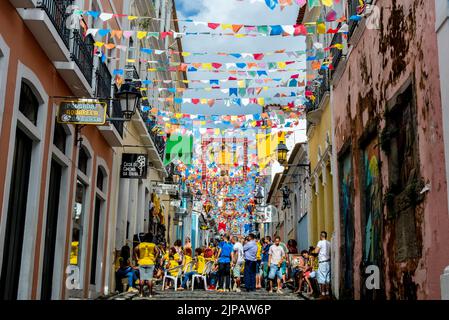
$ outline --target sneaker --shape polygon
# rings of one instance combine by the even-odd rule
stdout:
[[[235,291],[235,292],[240,293],[241,291],[241,289],[240,288],[236,288]]]
[[[269,290],[268,293],[273,293],[273,290]]]
[[[213,285],[209,285],[208,290],[215,290],[215,286]]]
[[[135,293],[139,292],[139,290],[135,288],[131,287],[126,291],[131,293]]]
[[[282,292],[281,289],[277,289],[276,293],[281,294],[283,294],[283,290]]]

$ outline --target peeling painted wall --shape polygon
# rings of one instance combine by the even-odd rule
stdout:
[[[382,197],[381,237],[383,250],[380,268],[383,275],[383,291],[388,299],[440,299],[439,276],[449,261],[449,221],[446,191],[446,178],[442,123],[442,111],[439,79],[437,41],[435,30],[435,10],[433,1],[423,0],[383,0],[376,3],[380,10],[380,30],[364,29],[358,42],[353,43],[346,60],[338,65],[345,70],[340,79],[334,82],[332,107],[335,126],[334,139],[338,153],[349,144],[352,160],[355,193],[353,202],[355,235],[354,244],[354,298],[361,298],[364,271],[363,260],[365,230],[361,226],[365,224],[366,210],[364,179],[364,159],[362,143],[374,137],[382,144],[399,139],[395,130],[385,130],[387,110],[401,103],[402,96],[396,95],[406,89],[408,82],[412,89],[412,116],[406,124],[408,128],[405,135],[407,141],[416,136],[416,151],[409,160],[406,153],[404,158],[411,163],[412,169],[403,180],[412,176],[420,183],[405,185],[417,195],[415,201],[410,200],[406,206],[411,218],[404,215],[391,216],[392,209],[386,205],[386,195],[390,194],[395,174],[400,174],[394,170],[397,155],[380,150],[379,155],[380,182]],[[413,222],[415,228],[418,254],[401,255],[402,219],[408,223]],[[425,183],[430,185],[430,191],[420,197],[419,192]],[[400,189],[393,199],[399,199],[407,191]],[[363,26],[359,25],[354,33],[361,32]],[[411,127],[412,120],[417,124]]]

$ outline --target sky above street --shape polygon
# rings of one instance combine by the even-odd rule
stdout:
[[[250,0],[176,0],[178,19],[191,19],[195,21],[202,21],[220,23],[255,25],[291,25],[296,23],[299,7],[295,5],[289,6],[282,11],[278,8],[271,10],[263,3],[257,2],[252,4]],[[182,40],[183,51],[192,52],[230,52],[234,53],[245,52],[251,53],[268,52],[284,49],[291,51],[305,50],[304,37],[264,37],[238,38],[231,36],[220,36],[200,35],[198,36],[184,36]],[[187,104],[183,105],[183,112],[198,114],[249,114],[261,112],[261,107],[257,105],[239,106],[225,106],[222,102],[217,102],[212,108],[206,105],[197,105]],[[186,62],[254,62],[254,60],[244,59],[238,59],[211,54],[206,56],[185,57]],[[183,98],[228,98],[228,95],[221,93],[219,89],[209,92],[202,91],[190,91],[184,94]],[[227,73],[195,72],[188,75],[189,80],[226,79],[231,75]],[[220,30],[213,31],[206,26],[180,22],[180,32],[220,32]],[[264,58],[261,62],[291,61],[296,59],[285,54],[276,54]],[[263,92],[259,97],[272,97],[277,93],[283,93],[287,94],[295,90],[291,88],[271,89]],[[269,73],[267,77],[286,79],[296,72],[285,72],[283,73]],[[305,68],[305,63],[298,63],[289,66],[289,68]],[[232,86],[236,86],[234,82],[224,84],[223,89]],[[190,87],[202,87],[210,85],[198,84],[191,84]],[[285,104],[292,100],[286,99],[277,99]]]

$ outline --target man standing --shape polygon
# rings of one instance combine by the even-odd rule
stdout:
[[[223,240],[219,245],[218,258],[219,270],[218,268],[219,281],[217,289],[219,291],[223,291],[225,290],[230,291],[230,270],[231,256],[233,249],[233,245],[229,241],[229,236],[224,234]]]
[[[268,277],[270,285],[270,289],[269,292],[272,293],[273,291],[273,285],[274,279],[277,275],[277,293],[283,293],[281,289],[282,287],[282,271],[281,266],[285,258],[286,254],[283,248],[280,244],[281,240],[279,236],[276,235],[274,245],[271,246],[269,250],[269,257],[268,264],[270,268]]]
[[[331,252],[330,247],[330,243],[327,239],[327,231],[322,231],[320,235],[320,240],[317,245],[315,251],[318,255],[318,264],[317,280],[320,287],[321,295],[324,296],[330,296],[330,271],[331,273],[330,266],[330,256]]]
[[[245,260],[244,279],[245,283],[245,287],[247,292],[256,291],[256,275],[257,253],[257,245],[255,241],[255,236],[251,233],[248,237],[248,241],[243,248]]]
[[[138,262],[139,266],[140,282],[140,296],[143,297],[145,282],[148,286],[149,290],[149,296],[152,297],[153,293],[153,277],[155,265],[156,258],[159,254],[159,250],[157,246],[153,242],[153,238],[152,234],[148,233],[144,237],[144,241],[139,244],[134,250],[135,256]]]
[[[264,241],[262,249],[261,266],[261,272],[263,281],[264,279],[264,285],[266,289],[267,287],[267,281],[269,265],[268,266],[269,254],[269,250],[272,244],[270,236],[265,236]]]
[[[231,266],[233,267],[233,271],[234,283],[233,291],[237,292],[241,292],[240,287],[240,279],[241,273],[240,275],[241,268],[244,262],[244,255],[243,246],[239,240],[238,236],[233,236],[232,240],[233,248],[232,258],[232,262]]]

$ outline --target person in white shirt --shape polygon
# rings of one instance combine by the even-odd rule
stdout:
[[[238,237],[234,236],[231,241],[233,245],[233,248],[231,265],[233,272],[234,282],[233,291],[237,292],[241,292],[240,287],[241,268],[245,260],[244,259],[244,252],[242,243],[240,242]]]
[[[282,293],[281,289],[282,287],[282,276],[283,276],[281,267],[282,263],[285,259],[286,253],[284,249],[280,244],[281,240],[279,236],[277,236],[274,243],[269,250],[269,257],[268,264],[270,268],[268,277],[270,285],[270,289],[269,292],[272,293],[274,279],[277,275],[277,293]]]
[[[330,272],[331,274],[330,265],[331,250],[330,243],[327,239],[327,232],[323,231],[320,234],[320,240],[317,245],[315,251],[318,255],[318,263],[319,263],[317,275],[317,281],[320,286],[321,296],[330,296]]]

